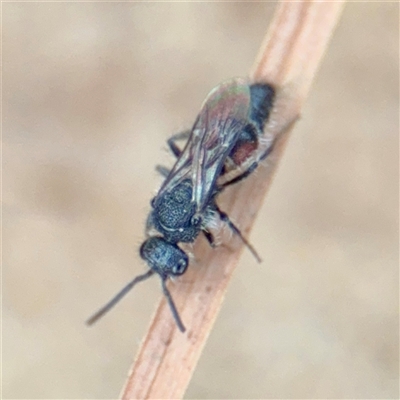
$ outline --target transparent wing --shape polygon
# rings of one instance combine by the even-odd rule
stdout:
[[[161,195],[165,192],[170,191],[183,180],[190,179],[193,185],[193,200],[196,204],[197,212],[201,212],[207,204],[212,193],[215,182],[219,175],[226,159],[247,123],[250,105],[250,90],[246,79],[236,78],[221,84],[212,90],[203,103],[202,108],[192,129],[191,134],[182,153],[164,182],[158,194]]]

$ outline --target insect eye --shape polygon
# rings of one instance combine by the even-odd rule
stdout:
[[[186,260],[182,259],[180,259],[173,267],[172,271],[174,275],[182,275],[185,271],[187,267],[187,263]]]

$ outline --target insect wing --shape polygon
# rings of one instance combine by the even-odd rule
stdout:
[[[198,119],[193,130],[201,139],[200,146],[197,147],[192,169],[193,193],[193,199],[197,206],[198,212],[202,211],[203,206],[207,204],[216,180],[227,157],[247,123],[250,104],[250,94],[249,87],[245,80],[241,79],[235,79],[220,85],[211,92],[204,103]]]
[[[236,78],[221,84],[212,90],[207,97],[197,118],[185,148],[160,189],[159,195],[170,190],[185,179],[191,179],[193,186],[193,200],[196,204],[197,212],[201,212],[211,196],[215,182],[227,157],[247,123],[250,105],[250,90],[246,79]]]

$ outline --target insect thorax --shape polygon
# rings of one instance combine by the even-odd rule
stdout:
[[[163,235],[166,240],[173,243],[182,242],[193,242],[200,232],[201,228],[201,220],[196,215],[196,205],[192,200],[192,196],[193,188],[190,180],[185,180],[170,191],[155,199],[153,203],[153,210],[151,214],[151,222],[155,229]]]

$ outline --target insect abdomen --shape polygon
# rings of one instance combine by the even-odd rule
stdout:
[[[273,106],[273,104],[275,97],[275,90],[270,84],[262,83],[258,83],[250,85],[251,103],[251,109],[250,116],[251,120],[255,123],[260,132],[263,132],[265,123],[268,119]]]

